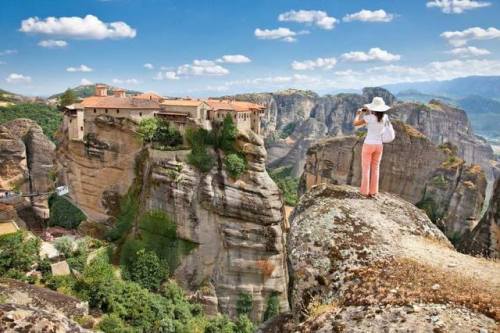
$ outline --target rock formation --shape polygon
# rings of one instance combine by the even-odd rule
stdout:
[[[54,170],[55,146],[44,134],[40,126],[33,121],[28,119],[16,119],[0,125],[0,164],[2,167],[0,173],[0,187],[10,190],[20,190],[25,193],[44,193],[53,190],[53,181],[50,177]],[[41,218],[48,219],[48,207],[47,196],[40,196],[31,199],[31,205],[36,215]]]
[[[179,237],[197,243],[198,247],[183,260],[175,275],[186,289],[195,291],[206,281],[211,281],[205,291],[209,301],[208,312],[212,313],[218,310],[232,316],[236,315],[236,303],[241,292],[251,293],[253,300],[253,309],[251,317],[256,320],[261,320],[268,298],[274,293],[278,293],[282,310],[287,310],[287,275],[284,251],[283,202],[278,188],[268,175],[265,169],[266,150],[262,139],[252,132],[239,133],[237,143],[248,162],[248,171],[237,180],[231,179],[222,167],[222,156],[218,156],[218,166],[206,174],[201,173],[189,165],[183,162],[185,153],[152,151],[149,156],[150,166],[150,184],[145,202],[149,210],[160,209],[169,213],[175,220]]]
[[[368,332],[399,331],[445,332],[452,331],[475,332],[483,331],[494,332],[500,317],[500,281],[498,277],[499,266],[497,262],[474,258],[456,252],[446,238],[424,213],[409,203],[391,194],[383,194],[375,200],[364,199],[354,187],[324,184],[315,187],[303,197],[291,216],[291,227],[287,244],[291,286],[291,317],[281,316],[262,327],[261,332]]]
[[[444,145],[438,147],[428,140],[424,135],[408,125],[395,121],[393,125],[397,134],[394,142],[385,145],[380,171],[380,190],[397,194],[412,203],[421,205],[427,211],[434,221],[440,224],[449,237],[459,238],[463,233],[473,228],[479,219],[486,189],[486,179],[479,165],[467,165],[455,155],[454,146]],[[358,185],[361,181],[361,153],[363,138],[353,136],[349,137],[337,137],[320,140],[308,150],[300,191],[303,193],[320,183]]]
[[[62,181],[70,186],[70,196],[92,221],[103,223],[110,219],[116,211],[120,196],[126,194],[135,176],[134,168],[136,156],[142,149],[142,143],[134,132],[135,124],[123,118],[115,118],[103,115],[98,117],[93,121],[86,121],[85,125],[92,134],[87,136],[84,142],[78,141],[69,141],[66,134],[58,148],[58,156],[59,168],[62,172]]]
[[[177,280],[203,302],[208,313],[222,312],[232,316],[236,314],[236,303],[241,293],[250,293],[253,298],[252,319],[261,320],[269,296],[278,292],[282,310],[288,309],[286,288],[287,284],[286,262],[284,252],[284,207],[280,192],[265,170],[266,152],[262,138],[251,132],[240,133],[236,143],[247,159],[247,171],[237,181],[228,176],[223,166],[223,152],[217,152],[217,166],[207,173],[202,173],[185,162],[188,151],[163,151],[143,149],[142,144],[134,132],[135,124],[111,117],[99,117],[93,122],[85,125],[92,134],[87,136],[84,142],[63,142],[58,151],[58,158],[73,199],[85,212],[90,220],[100,223],[112,223],[119,207],[120,200],[129,190],[136,176],[141,186],[139,197],[134,199],[141,201],[141,212],[160,210],[165,212],[177,223],[177,237],[197,243],[196,249],[183,258],[174,274]]]
[[[494,159],[492,147],[483,139],[474,135],[469,119],[464,111],[436,100],[431,100],[428,104],[410,103],[402,103],[396,104],[390,112],[390,116],[403,121],[420,131],[436,145],[447,143],[451,143],[458,147],[458,155],[469,163],[479,164],[486,173],[486,175],[490,181],[494,181],[494,171],[490,161]]]
[[[38,308],[34,308],[27,306],[8,303],[0,304],[0,331],[6,333],[15,333],[19,332],[36,333],[52,332],[63,333],[89,333],[93,331],[83,328],[73,321],[63,315],[42,309]]]
[[[463,252],[475,255],[480,255],[495,258],[500,258],[500,181],[497,180],[494,192],[487,211],[476,227],[470,232],[466,233],[459,244],[458,249]]]
[[[0,305],[0,332],[28,332],[32,333],[51,332],[91,332],[88,330],[84,329],[70,319],[71,318],[83,316],[88,314],[88,304],[77,299],[51,290],[35,286],[15,280],[5,279],[0,279],[0,297],[3,301]]]

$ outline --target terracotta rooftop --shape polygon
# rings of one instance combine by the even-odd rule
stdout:
[[[161,105],[170,106],[198,106],[205,102],[203,100],[187,99],[168,99],[161,102]]]
[[[227,110],[231,111],[242,112],[254,110],[263,110],[266,108],[261,105],[249,102],[236,101],[228,100],[222,100],[210,99],[206,101],[209,106],[214,110]]]
[[[85,98],[81,101],[79,106],[90,108],[108,108],[131,109],[159,109],[159,102],[154,100],[143,99],[132,97],[127,97],[105,96],[102,97],[98,96],[93,96]]]
[[[157,94],[153,92],[144,92],[146,93],[139,94],[133,97],[140,99],[153,100],[159,100],[164,99],[164,97]]]

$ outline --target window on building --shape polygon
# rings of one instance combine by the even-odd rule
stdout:
[[[139,112],[139,116],[142,117],[142,112]]]
[[[105,109],[105,113],[107,114],[108,113],[108,109]]]
[[[96,113],[96,109],[94,107],[93,112]]]
[[[83,125],[82,127],[81,125],[80,130],[83,131],[84,129]]]
[[[116,113],[119,114],[120,110],[118,109],[117,108]]]
[[[69,122],[72,123],[72,119],[70,119]]]

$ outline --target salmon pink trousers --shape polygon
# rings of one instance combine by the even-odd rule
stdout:
[[[379,170],[383,149],[383,144],[367,144],[365,143],[362,148],[362,178],[360,192],[364,195],[374,195],[378,194],[379,188]]]

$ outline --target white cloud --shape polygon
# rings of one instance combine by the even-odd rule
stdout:
[[[296,11],[292,10],[287,12],[283,13],[278,16],[278,20],[284,22],[293,22],[304,23],[312,25],[315,25],[320,28],[327,30],[333,29],[338,21],[336,18],[329,16],[326,12],[318,10],[300,10]]]
[[[67,46],[68,44],[66,41],[62,40],[43,40],[39,42],[38,45],[45,48],[63,48]]]
[[[9,55],[17,54],[17,50],[11,49],[7,49],[3,51],[0,51],[0,56]]]
[[[440,8],[443,13],[450,14],[459,14],[463,13],[467,10],[477,9],[480,8],[487,7],[491,5],[491,3],[487,2],[472,0],[433,0],[427,2],[426,6],[429,8],[434,8],[432,7]]]
[[[337,61],[336,59],[332,57],[333,58],[318,58],[314,60],[297,61],[293,61],[291,65],[294,70],[305,70],[324,69],[326,70],[331,69],[336,65]]]
[[[93,70],[93,69],[87,66],[82,64],[83,65],[81,65],[77,67],[70,67],[66,68],[66,71],[69,72],[92,72]]]
[[[225,55],[218,59],[216,61],[220,63],[232,63],[234,64],[247,63],[251,62],[251,59],[244,55],[237,54],[235,55]]]
[[[485,29],[478,27],[472,27],[462,31],[447,31],[442,33],[441,37],[447,40],[452,46],[458,47],[466,45],[469,41],[474,40],[479,40],[500,39],[500,30],[493,27]]]
[[[115,84],[122,84],[131,85],[135,85],[140,83],[139,80],[135,79],[136,78],[124,79],[119,79],[115,78],[111,81]]]
[[[5,80],[9,83],[29,83],[31,82],[31,78],[30,76],[26,76],[22,74],[15,73],[11,73]]]
[[[192,64],[186,64],[182,65],[177,68],[177,75],[190,76],[220,76],[229,74],[229,70],[217,64],[213,61],[209,60],[194,60]]]
[[[196,76],[223,76],[229,74],[229,70],[216,63],[216,61],[210,60],[195,60],[190,64],[184,64],[176,68],[178,69],[173,69],[169,67],[161,67],[169,70],[158,72],[153,79],[158,80],[178,80],[183,77]]]
[[[345,61],[357,62],[380,61],[387,62],[396,61],[400,60],[401,56],[396,54],[392,54],[385,50],[378,48],[371,48],[368,52],[356,51],[345,53],[340,57]]]
[[[154,69],[154,66],[150,63],[146,63],[142,66],[144,66],[144,68],[149,69]]]
[[[296,36],[299,34],[287,28],[280,27],[276,29],[261,29],[257,28],[254,32],[255,36],[259,39],[268,40],[279,40],[287,42],[292,42],[296,41]]]
[[[491,54],[490,50],[478,48],[473,46],[467,46],[465,47],[461,47],[455,48],[447,52],[448,53],[464,57],[471,56],[482,56]]]
[[[136,30],[132,28],[124,22],[119,21],[109,23],[103,22],[97,17],[93,15],[87,15],[84,17],[48,17],[43,20],[37,17],[31,17],[22,21],[19,31],[27,33],[40,34],[78,39],[95,39],[100,40],[108,38],[114,39],[129,38],[134,38],[136,35]]]
[[[80,82],[80,85],[92,85],[93,83],[93,82],[85,78],[82,78]]]
[[[344,22],[360,21],[365,22],[390,22],[394,19],[394,15],[386,12],[382,9],[377,10],[373,11],[364,9],[356,13],[346,15],[343,19]]]

